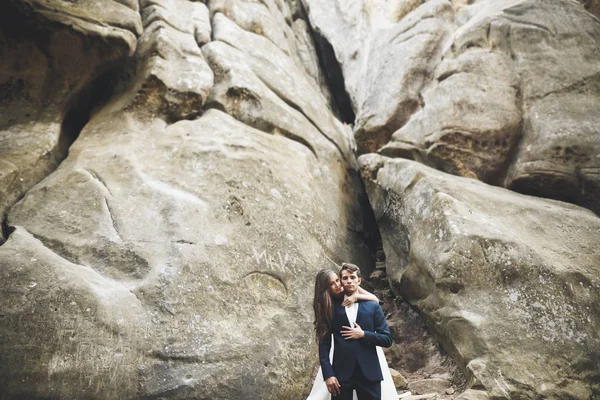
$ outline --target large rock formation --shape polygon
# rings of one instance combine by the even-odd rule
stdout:
[[[378,8],[369,2],[355,2],[352,7],[344,7],[341,1],[307,0],[311,19],[321,34],[333,47],[344,72],[345,82],[357,115],[355,131],[360,153],[379,151],[383,155],[414,159],[450,173],[475,178],[524,193],[573,202],[600,213],[600,138],[598,105],[600,101],[600,21],[575,2],[560,0],[545,1],[525,0],[465,2],[431,1],[423,3],[410,1],[380,3]]]
[[[388,276],[397,283],[397,290],[421,313],[450,353],[468,372],[471,387],[486,389],[492,399],[590,399],[599,397],[600,324],[600,219],[588,210],[566,203],[521,195],[471,179],[453,176],[409,160],[392,159],[372,154],[360,156],[359,161],[371,203],[378,221],[388,262]]]
[[[108,0],[104,2],[88,1],[70,2],[66,1],[32,0],[26,1],[8,0],[0,4],[0,57],[2,61],[0,68],[0,188],[0,218],[3,218],[9,207],[31,187],[51,172],[66,155],[69,145],[86,120],[89,110],[106,92],[107,81],[105,75],[134,52],[142,27],[137,1],[118,1]]]
[[[276,46],[263,32],[299,32],[298,11],[260,6],[261,13],[270,17],[256,33],[244,29],[236,4],[220,5],[210,13],[203,3],[180,0],[175,2],[141,1],[144,29],[134,57],[116,85],[114,96],[92,115],[58,169],[32,189],[9,213],[7,225],[12,233],[0,250],[2,320],[0,383],[7,398],[161,398],[266,399],[301,398],[310,382],[314,364],[311,303],[315,271],[342,260],[353,260],[371,269],[370,252],[360,235],[365,229],[361,200],[366,204],[353,152],[352,132],[335,118],[315,72],[315,55],[300,58],[298,48],[308,49],[306,32],[288,38],[294,49]]]
[[[0,5],[0,280],[0,398],[185,399],[301,399],[307,394],[316,362],[310,308],[315,271],[349,259],[371,272],[373,254],[382,238],[387,260],[387,278],[381,269],[372,275],[381,287],[388,278],[393,291],[411,304],[397,307],[390,323],[396,337],[410,337],[412,324],[397,321],[405,313],[415,322],[415,309],[470,379],[464,398],[517,399],[590,399],[599,398],[600,326],[600,218],[581,207],[539,197],[566,200],[599,213],[600,174],[600,24],[596,0],[429,0],[343,1],[339,0],[7,0]],[[426,350],[403,343],[391,350],[392,359],[432,374],[442,362],[410,362],[437,347],[428,342]],[[361,158],[362,180],[355,155],[369,153]],[[380,238],[372,213],[379,219]]]
[[[424,3],[420,8],[418,1],[384,1],[380,2],[305,0],[311,21],[320,36],[332,46],[343,73],[345,87],[356,115],[355,132],[360,153],[373,152],[388,142],[393,132],[403,126],[418,108],[421,102],[421,92],[439,61],[444,40],[451,32],[454,13],[450,3],[444,0],[436,0]]]

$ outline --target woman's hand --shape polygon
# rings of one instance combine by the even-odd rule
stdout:
[[[348,307],[350,306],[358,300],[358,296],[357,294],[353,294],[345,299],[342,303],[343,306]]]

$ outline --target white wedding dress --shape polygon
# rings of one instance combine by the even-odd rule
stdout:
[[[383,380],[381,383],[381,400],[398,400],[398,395],[389,370],[385,356],[381,347],[376,347],[377,352],[380,365],[383,376]],[[321,368],[320,367],[316,377],[310,394],[307,400],[330,400],[331,396],[324,382]],[[333,342],[330,353],[330,361],[332,360],[333,354]],[[356,392],[354,392],[353,400],[357,400]]]

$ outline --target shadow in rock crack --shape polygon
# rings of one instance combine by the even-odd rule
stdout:
[[[85,88],[70,99],[67,106],[67,111],[61,125],[57,146],[52,155],[54,160],[55,170],[68,155],[70,147],[78,137],[80,133],[89,120],[91,115],[94,110],[104,105],[110,98],[115,88],[118,77],[118,70],[111,70],[93,81]],[[14,228],[8,225],[8,215],[12,207],[24,197],[26,193],[22,193],[7,209],[2,217],[0,235],[0,246],[7,241]],[[32,182],[31,187],[32,187],[38,182]]]
[[[361,204],[365,219],[364,232],[365,245],[369,247],[375,263],[375,269],[364,274],[364,287],[379,297],[393,340],[392,347],[384,351],[388,365],[402,376],[410,389],[418,381],[421,386],[434,388],[435,382],[446,381],[452,392],[462,392],[468,383],[464,372],[444,348],[444,344],[416,308],[411,306],[406,299],[406,287],[397,279],[397,275],[388,276],[387,272],[398,268],[407,269],[410,259],[410,240],[406,227],[386,226],[388,218],[377,218],[376,214],[385,214],[390,206],[389,200],[382,194],[374,207],[367,198]],[[437,398],[441,400],[449,400],[453,396],[440,394]],[[383,239],[387,240],[386,248],[394,254],[386,254],[383,247]],[[400,385],[399,392],[407,390],[407,386]],[[394,237],[389,237],[391,231]],[[362,191],[366,193],[364,186]]]
[[[353,184],[357,191],[357,201],[359,205],[362,218],[362,226],[353,232],[358,236],[357,240],[367,249],[371,257],[369,260],[361,262],[360,266],[363,276],[367,277],[377,271],[377,267],[381,265],[381,256],[383,255],[382,240],[376,218],[368,198],[364,183],[358,171],[348,171],[352,178]]]
[[[14,232],[15,228],[8,225],[7,220],[7,216],[3,214],[2,219],[0,226],[0,246],[6,242],[11,234]]]
[[[306,22],[310,34],[313,40],[321,68],[325,75],[327,85],[332,96],[332,109],[336,111],[342,121],[348,124],[354,124],[355,120],[355,114],[350,97],[345,88],[345,82],[342,69],[335,55],[335,51],[331,44],[318,32],[314,29],[310,22],[303,2],[298,2],[302,12],[302,17]]]
[[[66,158],[70,147],[78,137],[80,133],[89,120],[93,111],[102,107],[111,98],[117,84],[120,69],[113,69],[97,78],[89,85],[76,95],[69,101],[66,114],[61,125],[61,130],[58,145],[58,164]]]
[[[389,349],[383,349],[389,367],[401,375],[406,384],[399,384],[399,393],[411,389],[415,383],[433,391],[436,384],[445,381],[450,389],[446,394],[440,394],[437,398],[441,400],[448,400],[453,398],[452,394],[464,391],[467,385],[467,380],[464,372],[461,367],[444,348],[443,344],[416,309],[409,304],[401,295],[396,294],[397,288],[393,290],[392,286],[399,286],[399,282],[394,282],[386,276],[385,270],[386,266],[385,254],[381,246],[376,254],[377,262],[376,269],[365,281],[367,288],[378,297],[392,335],[393,343]]]

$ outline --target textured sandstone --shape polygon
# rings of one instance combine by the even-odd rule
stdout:
[[[430,1],[422,4],[412,1],[354,2],[350,5],[339,1],[305,0],[314,28],[333,48],[344,75],[344,82],[356,115],[355,134],[359,153],[378,152],[387,156],[413,159],[449,173],[474,178],[523,193],[568,201],[600,213],[600,135],[597,110],[600,106],[600,21],[574,1],[553,0],[457,1]],[[589,11],[595,11],[595,2],[583,2]]]
[[[101,395],[111,398],[131,397],[138,391],[148,397],[205,395],[214,398],[297,398],[303,390],[314,360],[305,343],[311,336],[309,305],[315,270],[329,263],[326,257],[348,259],[352,256],[341,249],[332,254],[326,249],[339,247],[339,226],[346,218],[343,207],[331,209],[339,192],[327,191],[331,172],[318,167],[314,154],[301,144],[249,128],[219,111],[211,110],[195,121],[182,121],[169,126],[159,119],[142,122],[134,115],[98,115],[88,124],[59,169],[26,195],[10,214],[9,223],[18,229],[0,251],[3,286],[2,299],[12,305],[1,335],[8,338],[38,326],[49,326],[41,335],[31,334],[23,347],[10,340],[11,354],[1,374],[9,393],[23,394],[20,382],[25,379],[42,393],[59,392],[68,395],[91,395],[97,386],[108,388]],[[52,343],[51,360],[39,361],[28,348],[45,349],[45,342]],[[35,366],[40,374],[51,373],[54,378],[45,383],[28,372]],[[102,339],[107,326],[119,336]],[[108,356],[121,347],[124,355],[117,358]],[[70,383],[93,381],[91,388]],[[29,298],[24,309],[18,299]],[[28,247],[26,254],[14,249]],[[53,308],[46,311],[49,298]]]
[[[485,391],[479,390],[469,389],[464,392],[455,398],[455,400],[487,400],[490,398],[489,397]]]
[[[451,31],[453,12],[449,2],[441,0],[430,1],[418,6],[418,2],[408,2],[390,1],[373,3],[360,1],[352,2],[338,1],[306,0],[311,22],[319,33],[332,45],[343,72],[346,90],[351,98],[356,117],[355,132],[359,153],[374,152],[386,143],[394,131],[404,125],[412,113],[420,106],[420,93],[439,61],[443,41]]]
[[[192,118],[201,114],[202,107],[213,84],[213,73],[204,59],[200,47],[205,39],[210,38],[211,28],[208,18],[208,10],[203,3],[190,2],[186,0],[177,0],[165,7],[162,3],[155,0],[146,0],[142,12],[145,31],[140,38],[136,61],[130,69],[135,78],[132,82],[125,82],[127,88],[122,96],[108,106],[109,112],[117,112],[121,110],[134,110],[147,113],[151,116],[159,115],[168,121],[175,121],[185,118]],[[185,16],[191,16],[188,21]]]
[[[101,7],[98,1],[58,2],[29,0],[4,2],[0,7],[0,55],[2,62],[0,69],[0,188],[0,219],[3,219],[9,207],[31,187],[51,172],[65,156],[72,138],[89,113],[90,96],[101,97],[102,76],[134,52],[142,28],[136,2],[104,1]]]
[[[388,319],[396,342],[387,355],[401,371],[431,377],[421,387],[407,374],[413,391],[430,393],[433,381],[462,389],[445,355],[441,357],[431,332],[469,375],[468,388],[458,399],[596,399],[600,394],[598,367],[600,348],[600,219],[577,206],[514,193],[523,193],[573,202],[599,213],[600,193],[600,21],[597,0],[429,0],[344,1],[326,0],[6,0],[0,6],[0,168],[0,398],[187,399],[303,399],[316,366],[310,308],[314,272],[335,262],[354,261],[370,273],[378,240],[353,152],[375,152],[404,159],[391,159],[372,154],[361,157],[362,173],[383,239],[387,262],[370,277],[401,295],[412,307],[396,298]],[[414,329],[422,326],[422,314],[432,332]]]
[[[474,180],[446,174],[409,160],[392,159],[376,155],[364,155],[359,158],[369,197],[379,223],[388,264],[388,276],[397,283],[400,294],[422,313],[445,347],[469,372],[472,385],[482,385],[492,398],[592,398],[599,393],[597,359],[600,349],[600,268],[600,218],[587,210],[565,203],[521,195]]]
[[[391,141],[380,150],[381,154],[415,159],[447,172],[480,180],[528,194],[569,201],[599,212],[600,197],[600,135],[597,110],[600,104],[600,51],[600,22],[573,2],[553,1],[483,2],[459,9],[456,19],[459,26],[452,36],[434,75],[435,79],[423,94],[424,106],[407,124],[393,134]]]
[[[220,12],[213,12],[211,25],[206,23],[209,10],[200,2],[141,1],[144,29],[136,52],[106,105],[96,109],[58,169],[32,189],[10,210],[7,223],[14,231],[0,250],[0,299],[6,323],[0,326],[2,360],[0,384],[12,397],[119,398],[159,398],[266,399],[301,398],[309,383],[315,362],[310,307],[316,270],[347,259],[363,265],[367,274],[373,263],[361,233],[366,230],[361,201],[366,202],[353,152],[352,131],[335,118],[318,82],[297,56],[293,57],[264,36],[244,29]],[[275,30],[281,25],[303,27],[292,10],[269,7]],[[215,42],[205,43],[212,34]]]

